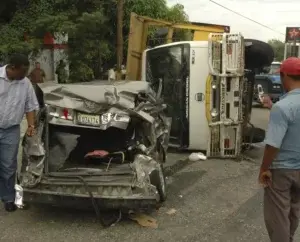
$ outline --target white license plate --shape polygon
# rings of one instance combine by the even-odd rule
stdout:
[[[99,126],[100,124],[100,115],[93,115],[87,114],[77,113],[77,122],[84,125]]]

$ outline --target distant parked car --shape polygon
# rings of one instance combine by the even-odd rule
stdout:
[[[263,94],[265,94],[269,95],[271,99],[274,103],[278,101],[281,95],[282,97],[283,93],[283,90],[282,85],[280,81],[280,76],[278,75],[256,75],[255,80],[254,99],[254,101],[259,103],[261,102],[259,97]]]
[[[281,64],[281,62],[272,62],[271,67],[270,65],[270,70],[269,74],[275,74],[279,73],[280,68]]]

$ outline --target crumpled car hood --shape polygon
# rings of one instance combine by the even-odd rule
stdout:
[[[140,93],[150,93],[154,94],[153,90],[150,87],[149,83],[142,81],[121,81],[110,83],[106,81],[93,81],[93,82],[74,84],[65,84],[45,83],[39,85],[44,94],[45,103],[55,106],[68,108],[89,113],[99,113],[102,109],[113,106],[123,109],[135,109],[135,96]]]

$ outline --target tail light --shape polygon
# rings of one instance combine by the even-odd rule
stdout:
[[[69,114],[69,110],[66,108],[64,108],[62,112],[65,119],[68,120],[70,115]]]
[[[66,120],[73,120],[74,113],[72,109],[56,107],[52,106],[49,106],[49,114],[50,116]]]

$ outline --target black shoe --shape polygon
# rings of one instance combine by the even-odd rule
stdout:
[[[5,210],[8,212],[13,212],[17,210],[17,207],[14,202],[5,202],[4,205]]]

